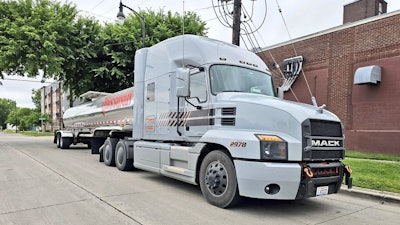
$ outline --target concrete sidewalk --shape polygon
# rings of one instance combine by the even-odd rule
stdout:
[[[364,198],[368,198],[377,200],[381,202],[381,204],[384,204],[385,202],[390,203],[400,204],[400,194],[396,193],[380,191],[369,189],[362,188],[353,186],[352,189],[347,189],[347,185],[342,185],[341,190],[338,192],[341,194],[349,195],[351,196]]]

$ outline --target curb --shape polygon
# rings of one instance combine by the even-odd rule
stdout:
[[[386,203],[384,202],[398,204],[400,205],[400,194],[388,192],[372,190],[371,189],[367,189],[356,187],[351,188],[353,189],[347,189],[347,185],[342,185],[341,189],[340,189],[339,193],[342,194],[358,197],[363,198],[367,198],[377,200],[382,204]]]

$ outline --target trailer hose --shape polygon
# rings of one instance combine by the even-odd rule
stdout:
[[[349,174],[352,174],[352,168],[351,170],[350,166],[346,165],[344,167]]]

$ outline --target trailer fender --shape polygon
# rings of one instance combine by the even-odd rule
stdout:
[[[56,132],[56,137],[58,133],[59,135],[60,133],[61,137],[68,137],[73,138],[74,136],[73,132],[64,130],[61,130]]]

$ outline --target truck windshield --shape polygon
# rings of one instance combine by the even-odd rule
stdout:
[[[212,65],[210,69],[211,93],[215,95],[222,92],[239,92],[252,93],[266,95],[271,96],[275,96],[274,88],[271,76],[269,74],[254,70],[237,66],[227,65]]]

